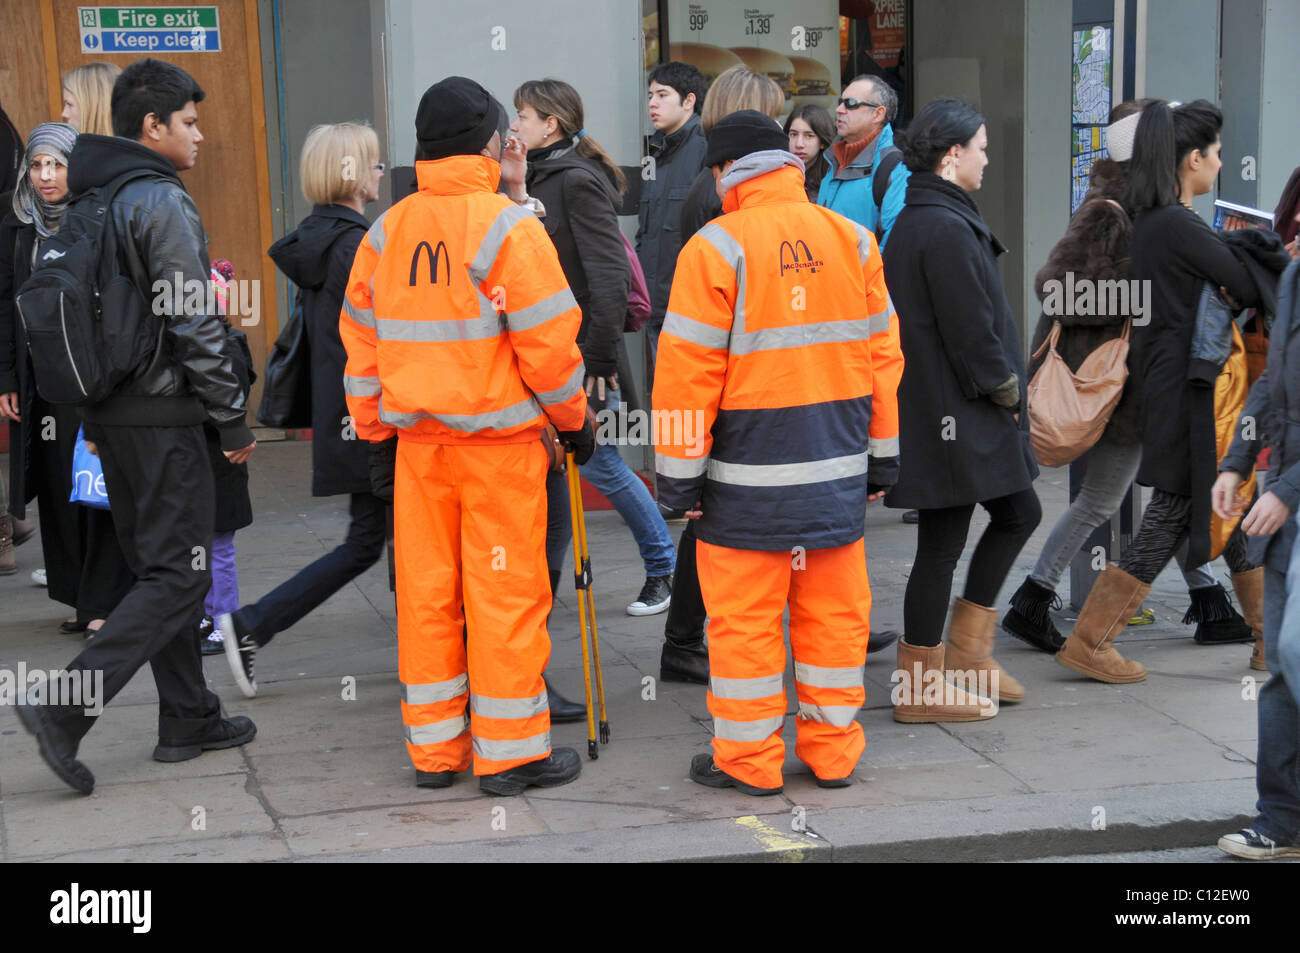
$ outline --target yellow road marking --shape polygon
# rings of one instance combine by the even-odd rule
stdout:
[[[811,848],[806,842],[790,836],[753,815],[733,818],[735,823],[750,830],[754,837],[762,846],[765,852],[782,854],[781,862],[803,862]]]

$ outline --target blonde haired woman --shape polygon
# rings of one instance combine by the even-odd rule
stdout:
[[[111,102],[113,87],[122,70],[118,66],[104,62],[92,62],[65,72],[62,77],[63,88],[62,92],[63,106],[61,118],[80,132],[112,137]]]
[[[310,351],[313,467],[312,492],[315,496],[349,494],[351,523],[344,543],[311,564],[258,601],[217,618],[207,651],[223,648],[239,687],[248,698],[257,694],[252,661],[257,650],[279,632],[290,627],[381,558],[385,548],[386,525],[385,503],[371,493],[368,466],[368,443],[348,436],[351,432],[342,384],[346,355],[338,332],[339,316],[355,251],[370,225],[364,214],[366,204],[377,200],[384,166],[379,160],[379,142],[373,129],[361,123],[318,125],[307,134],[300,163],[301,190],[314,207],[298,228],[271,246],[268,254],[296,287],[295,310],[300,310]]]

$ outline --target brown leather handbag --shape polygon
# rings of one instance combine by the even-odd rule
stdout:
[[[1057,321],[1047,339],[1033,355],[1035,359],[1046,349],[1049,353],[1030,383],[1028,397],[1031,442],[1037,459],[1043,466],[1056,467],[1073,461],[1093,446],[1100,437],[1121,397],[1127,376],[1127,359],[1131,321],[1126,321],[1121,335],[1100,345],[1083,361],[1077,372],[1072,372],[1056,349],[1062,325]]]
[[[549,464],[549,471],[554,472],[563,471],[566,467],[566,452],[563,442],[559,439],[558,432],[553,424],[546,423],[541,439],[544,449],[548,452]]]

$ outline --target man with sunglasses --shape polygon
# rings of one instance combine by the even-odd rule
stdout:
[[[817,203],[838,212],[872,231],[883,250],[889,231],[902,208],[909,173],[893,140],[891,123],[897,115],[898,101],[896,92],[881,78],[862,74],[846,86],[835,109],[837,137],[827,155],[832,170],[823,178]]]

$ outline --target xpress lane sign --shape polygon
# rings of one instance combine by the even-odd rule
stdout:
[[[87,54],[116,53],[137,55],[143,52],[179,53],[186,52],[221,52],[218,9],[214,6],[178,7],[148,7],[78,7],[82,51]]]

